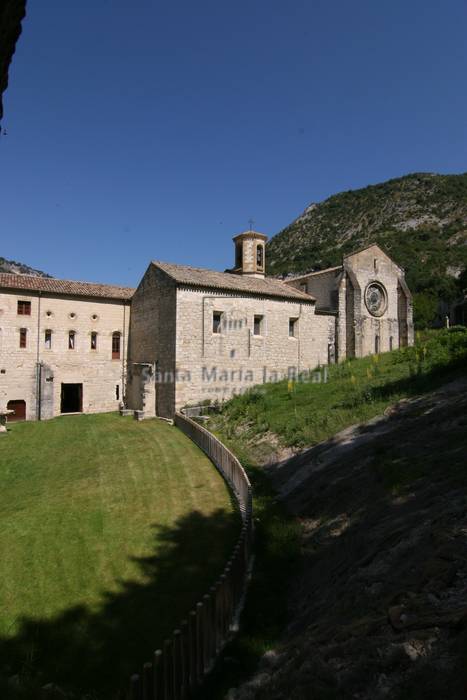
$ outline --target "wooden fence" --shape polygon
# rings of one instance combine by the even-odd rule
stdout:
[[[230,637],[243,599],[251,556],[252,540],[252,495],[250,482],[238,459],[210,432],[189,418],[178,413],[175,417],[175,425],[202,449],[215,465],[232,490],[238,504],[242,519],[242,525],[239,537],[221,575],[168,639],[164,641],[162,648],[155,651],[152,660],[145,663],[141,673],[131,676],[127,700],[188,700],[201,685],[206,674],[210,671],[223,647]]]

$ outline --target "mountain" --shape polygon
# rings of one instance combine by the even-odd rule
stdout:
[[[310,204],[296,220],[271,239],[268,245],[268,274],[280,274],[315,270],[339,264],[343,256],[372,242],[378,242],[396,262],[405,268],[409,286],[416,295],[419,306],[430,301],[451,302],[467,284],[467,173],[456,175],[442,175],[427,173],[415,173],[374,185],[333,195],[323,202]]]
[[[52,277],[49,275],[39,270],[34,269],[23,263],[14,261],[8,260],[0,256],[0,272],[17,274],[20,275],[30,275],[38,277]]]

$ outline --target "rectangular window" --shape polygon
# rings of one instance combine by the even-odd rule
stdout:
[[[68,349],[73,350],[75,349],[75,345],[76,335],[74,331],[69,331],[68,338]]]
[[[31,315],[31,302],[29,301],[25,301],[19,300],[17,303],[17,311],[18,315]]]
[[[221,333],[222,312],[213,312],[213,318],[212,331],[215,335]]]
[[[254,328],[253,333],[256,337],[257,336],[263,335],[263,325],[264,319],[263,315],[255,315],[254,318]]]
[[[375,354],[379,354],[380,350],[380,338],[377,334],[375,337]]]
[[[44,337],[44,341],[45,349],[50,350],[51,348],[52,338],[52,334],[51,330],[45,330]]]
[[[90,341],[90,346],[91,350],[96,350],[97,348],[97,334],[96,332],[92,332],[91,334]]]
[[[121,337],[119,332],[114,332],[112,336],[112,359],[120,359],[120,339]]]
[[[27,347],[27,329],[22,328],[21,330],[20,328],[19,339],[19,347],[23,349]]]
[[[289,337],[295,337],[297,336],[298,326],[298,319],[296,318],[290,318],[289,321]]]
[[[120,386],[117,384],[115,387],[115,396],[116,400],[119,400],[120,398]]]

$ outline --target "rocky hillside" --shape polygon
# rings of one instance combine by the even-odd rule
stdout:
[[[268,246],[268,269],[270,274],[309,271],[339,264],[342,256],[375,240],[400,264],[406,269],[408,282],[413,291],[448,301],[458,295],[461,287],[467,285],[465,271],[467,267],[467,173],[460,175],[440,175],[425,173],[416,173],[372,186],[335,195],[320,203],[313,203],[293,222],[271,240]]]
[[[405,400],[388,409],[383,416],[366,423],[350,427],[326,441],[268,469],[280,498],[301,522],[303,530],[301,571],[289,587],[289,624],[281,644],[265,654],[255,677],[239,690],[230,692],[229,700],[423,700],[462,700],[466,697],[467,675],[465,660],[467,637],[467,529],[465,456],[467,448],[467,379],[459,379],[426,396]]]
[[[0,257],[0,272],[17,274],[22,275],[30,275],[38,277],[52,277],[49,275],[39,270],[32,268],[27,265],[23,263],[10,260]]]

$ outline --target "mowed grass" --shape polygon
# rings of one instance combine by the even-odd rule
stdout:
[[[61,417],[48,422],[13,424],[0,443],[0,556],[1,560],[0,607],[1,676],[18,673],[24,682],[56,682],[111,697],[115,687],[146,660],[220,574],[238,531],[238,521],[223,479],[203,453],[176,428],[155,419],[141,423],[112,414]]]

